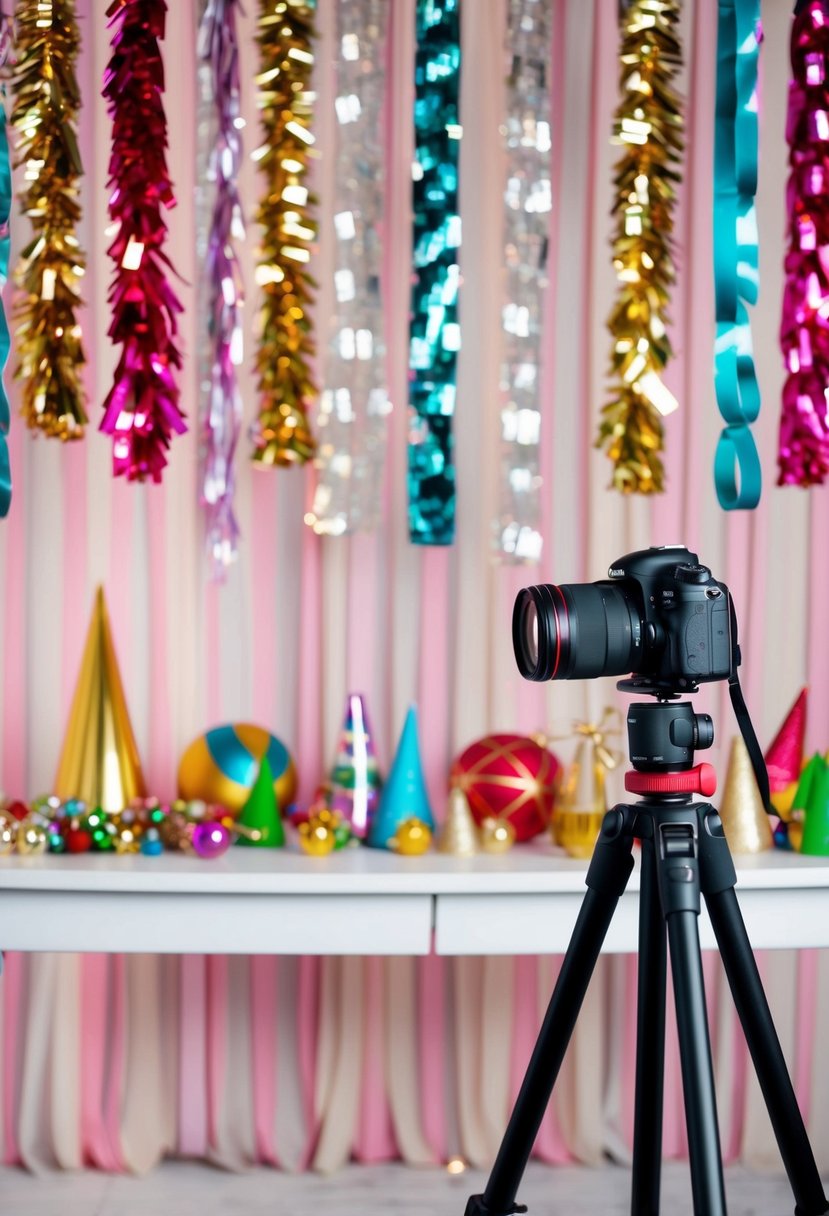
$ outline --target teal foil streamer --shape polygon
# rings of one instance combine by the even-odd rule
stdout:
[[[417,44],[415,76],[415,160],[413,168],[413,278],[410,332],[410,395],[408,460],[409,538],[419,544],[444,545],[453,543],[455,523],[455,476],[452,427],[456,394],[456,368],[461,336],[457,315],[461,226],[458,203],[460,48],[459,0],[418,0],[416,12]]]
[[[10,463],[7,439],[10,425],[10,413],[9,402],[2,376],[10,351],[10,334],[5,309],[0,298],[0,517],[7,516],[11,503],[12,489]],[[5,87],[0,100],[0,291],[7,281],[10,255],[10,222],[12,198],[12,180],[5,105]],[[5,62],[10,45],[11,32],[11,18],[0,12],[0,61]]]
[[[716,315],[715,384],[718,406],[726,424],[717,445],[714,464],[715,485],[720,505],[726,510],[755,508],[760,498],[762,482],[760,460],[750,426],[759,416],[760,395],[755,368],[747,304],[756,304],[758,293],[758,240],[755,198],[757,184],[758,136],[757,81],[760,36],[760,0],[719,0],[714,180],[714,259]]]

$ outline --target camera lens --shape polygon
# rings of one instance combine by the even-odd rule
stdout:
[[[635,670],[641,651],[642,622],[638,609],[625,590],[610,583],[541,585],[522,589],[516,600],[513,617],[513,641],[516,660],[521,674],[529,680],[572,679],[619,675]]]

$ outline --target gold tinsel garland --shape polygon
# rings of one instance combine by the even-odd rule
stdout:
[[[663,466],[659,455],[663,447],[662,417],[678,406],[660,376],[672,353],[667,326],[670,291],[676,276],[672,255],[676,187],[681,177],[675,168],[683,150],[683,124],[680,99],[673,86],[682,61],[677,32],[679,0],[630,0],[621,15],[620,82],[621,100],[615,116],[614,141],[625,149],[616,167],[615,184],[613,263],[619,286],[617,298],[607,324],[613,340],[611,361],[613,397],[603,409],[596,447],[603,447],[614,464],[613,487],[623,492],[653,493],[663,491]]]
[[[14,102],[10,121],[17,134],[17,167],[24,166],[24,183],[19,195],[21,211],[31,222],[34,236],[22,252],[14,277],[24,293],[15,306],[18,363],[14,376],[22,381],[22,412],[29,426],[65,440],[82,437],[86,421],[85,394],[80,375],[85,359],[76,311],[81,305],[80,286],[86,263],[75,232],[80,217],[79,182],[83,170],[74,130],[80,101],[75,69],[80,43],[74,0],[18,0],[16,15],[16,67],[13,80]]]
[[[257,359],[261,410],[254,430],[254,461],[264,465],[304,463],[314,455],[315,446],[306,411],[316,391],[310,366],[315,350],[309,311],[315,285],[307,269],[316,228],[313,210],[316,200],[304,183],[313,136],[309,128],[312,109],[311,78],[313,68],[314,4],[292,0],[260,0],[257,40],[260,51],[260,71],[256,81],[263,134],[262,146],[253,154],[265,179],[265,189],[256,217],[264,232],[256,280],[264,294]]]

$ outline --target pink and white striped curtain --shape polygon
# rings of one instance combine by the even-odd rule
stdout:
[[[802,682],[811,683],[810,747],[825,746],[829,706],[825,539],[829,489],[804,494],[772,488],[777,407],[783,376],[776,340],[782,281],[788,4],[770,5],[764,19],[760,220],[762,289],[754,323],[765,406],[757,431],[768,483],[758,512],[726,518],[717,507],[710,468],[719,425],[712,389],[711,181],[716,0],[687,0],[683,11],[689,139],[678,227],[681,248],[670,383],[683,408],[666,421],[668,493],[655,501],[625,501],[607,491],[608,466],[591,446],[609,353],[604,321],[612,296],[608,214],[616,72],[616,0],[552,0],[554,200],[543,384],[543,564],[519,571],[492,565],[489,546],[498,485],[503,0],[467,0],[463,13],[461,200],[464,240],[457,420],[458,538],[453,549],[417,549],[406,542],[405,494],[412,80],[414,0],[389,4],[385,293],[392,414],[383,524],[375,536],[321,540],[302,524],[309,486],[301,471],[239,472],[240,560],[222,590],[206,583],[197,500],[195,251],[196,0],[173,0],[166,43],[171,153],[179,204],[169,219],[185,310],[183,396],[192,431],[175,444],[162,487],[134,487],[111,480],[109,445],[93,429],[81,446],[31,441],[18,420],[10,436],[16,501],[1,532],[0,783],[8,794],[37,794],[51,784],[95,583],[105,583],[132,717],[150,785],[162,797],[173,795],[178,754],[192,737],[218,721],[253,719],[273,729],[294,751],[306,796],[331,760],[346,690],[366,691],[386,765],[410,700],[419,702],[426,778],[439,809],[452,754],[488,729],[566,729],[571,717],[597,711],[615,692],[597,682],[540,688],[517,679],[508,620],[515,591],[523,582],[599,578],[612,558],[641,545],[685,541],[732,586],[742,626],[746,692],[762,739],[769,739]],[[146,1170],[165,1153],[204,1155],[233,1168],[257,1159],[293,1169],[393,1156],[420,1163],[456,1152],[484,1164],[494,1151],[557,968],[553,959],[411,960],[42,956],[8,958],[0,1003],[0,1139],[6,1159],[37,1168],[81,1165]],[[537,1151],[547,1160],[598,1159],[605,1146],[624,1156],[630,1141],[636,962],[613,958],[602,962]],[[109,126],[98,90],[107,55],[106,0],[81,0],[85,247],[90,253],[84,322],[93,415],[107,391],[115,361],[107,341],[106,178]],[[762,959],[773,1007],[824,1169],[829,1167],[829,1089],[811,1083],[829,1013],[829,959],[786,952]],[[706,960],[724,1138],[730,1154],[754,1162],[776,1161],[771,1135],[716,959]],[[318,186],[322,201],[318,317],[330,310],[333,0],[320,0]],[[666,1150],[684,1150],[676,1041],[668,1041]],[[241,24],[247,148],[255,146],[253,2]],[[242,257],[248,286],[246,350],[255,343],[254,229]],[[722,745],[733,729],[721,689],[698,698],[716,716]],[[246,423],[256,415],[252,363],[241,371]],[[246,159],[241,187],[250,212],[257,194],[255,167]]]

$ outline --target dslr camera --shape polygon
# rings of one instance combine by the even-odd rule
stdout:
[[[519,592],[513,613],[513,642],[517,664],[523,677],[536,681],[631,675],[618,686],[630,692],[648,692],[664,700],[695,691],[700,683],[733,678],[739,661],[734,608],[729,591],[685,546],[654,547],[626,555],[610,565],[608,579],[586,584],[547,584],[528,587]]]

